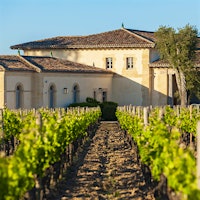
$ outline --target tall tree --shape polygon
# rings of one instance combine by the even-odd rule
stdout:
[[[196,28],[192,26],[188,25],[187,24],[184,28],[178,29],[178,31],[171,27],[161,26],[155,33],[156,41],[156,45],[162,59],[166,60],[173,69],[174,69],[175,73],[178,90],[181,102],[183,106],[187,105],[187,90],[193,84],[193,80],[192,80],[187,76],[192,74],[196,74],[197,73],[192,73],[196,71],[194,64],[195,52],[197,41],[197,36],[198,32]]]

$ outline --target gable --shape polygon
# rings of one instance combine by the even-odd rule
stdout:
[[[9,55],[5,56],[0,56],[0,60],[1,70],[8,71],[29,71],[33,72],[38,70],[33,66],[32,66],[23,60],[22,57],[14,55]]]
[[[154,42],[147,37],[144,36],[144,34],[139,34],[139,32],[134,31],[130,29],[126,29],[122,28],[117,30],[105,32],[97,34],[90,35],[84,36],[70,36],[56,37],[25,43],[17,45],[11,46],[11,49],[21,49],[25,50],[32,49],[59,49],[90,48],[114,48],[135,47],[144,47],[148,48],[150,47],[154,47]]]
[[[46,57],[26,56],[18,56],[12,55],[14,56],[0,56],[0,70],[3,71],[18,71],[43,72],[64,72],[71,73],[69,72],[78,73],[97,73],[108,74],[112,74],[113,72],[95,67],[90,66],[73,62],[67,60],[50,57]]]

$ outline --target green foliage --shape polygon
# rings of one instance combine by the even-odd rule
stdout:
[[[171,108],[168,106],[166,107],[165,108],[165,112],[163,118],[164,123],[171,127],[175,126],[177,122],[177,120],[176,111]]]
[[[138,117],[138,113],[134,114],[130,111],[125,110],[119,107],[116,112],[116,115],[120,124],[122,128],[128,131],[136,142],[139,150],[140,157],[142,162],[150,167],[154,179],[159,180],[162,173],[167,177],[169,187],[171,187],[174,191],[178,193],[182,193],[186,199],[200,199],[200,192],[197,188],[196,165],[196,159],[193,152],[188,149],[184,149],[179,146],[179,142],[182,131],[190,131],[194,132],[196,128],[196,124],[200,117],[198,110],[194,108],[192,111],[187,108],[182,108],[179,115],[176,114],[177,110],[167,107],[163,110],[163,115],[160,114],[160,109],[156,108],[151,111],[149,115],[149,124],[146,126],[144,126],[142,117]]]
[[[26,115],[23,116],[23,120],[21,122],[22,126],[16,132],[20,141],[20,144],[13,156],[2,158],[0,156],[0,200],[18,200],[25,192],[33,187],[35,183],[35,177],[41,177],[49,166],[57,161],[61,158],[60,156],[65,150],[67,145],[81,137],[87,134],[86,130],[89,125],[95,123],[101,114],[100,108],[86,108],[88,109],[72,108],[74,109],[69,109],[61,115],[60,110],[51,111],[42,108],[39,112],[42,119],[42,125],[36,123],[36,117],[35,112],[31,111]],[[17,113],[11,115],[9,110],[6,110],[5,116],[9,115],[10,123],[14,121],[12,118],[16,119],[19,113]],[[5,130],[7,130],[7,135],[12,135],[8,131],[11,125],[6,122],[4,125]]]
[[[113,102],[104,102],[100,104],[100,106],[102,114],[102,119],[107,121],[111,120],[109,121],[113,121],[116,120],[116,116],[115,115],[116,109],[118,105],[117,103]]]
[[[200,103],[200,78],[199,80],[200,75],[200,71],[195,68],[194,67],[192,71],[191,69],[189,73],[187,73],[186,79],[188,94],[188,103]]]
[[[99,104],[100,102],[95,99],[88,97],[86,99],[87,104],[88,103],[92,103]]]
[[[194,63],[198,32],[196,28],[187,24],[185,27],[180,29],[177,31],[171,27],[161,26],[155,34],[156,40],[156,46],[161,56],[161,58],[168,62],[170,66],[174,68],[175,70],[178,88],[180,97],[183,102],[183,96],[186,95],[185,89],[190,90],[190,94],[197,93],[196,88],[197,85],[200,86],[200,80],[198,74],[199,74],[196,69]],[[183,73],[185,77],[182,76],[182,72]],[[183,103],[182,101],[182,105],[184,105]]]
[[[192,66],[193,69],[194,65],[193,60],[195,56],[195,52],[197,40],[197,34],[198,32],[196,28],[189,25],[186,25],[185,27],[176,32],[176,30],[170,27],[161,26],[155,34],[156,38],[156,45],[161,55],[161,57],[168,61],[171,66],[179,69],[187,73]]]
[[[92,98],[88,97],[86,98],[86,102],[74,103],[71,104],[67,107],[95,107],[99,106],[100,103],[96,100]]]
[[[93,104],[95,103],[81,102],[79,103],[73,103],[68,106],[69,107],[96,107],[99,106],[95,104],[97,103]]]
[[[116,120],[116,116],[115,115],[116,109],[118,105],[117,103],[113,102],[105,102],[101,103],[94,99],[89,97],[87,97],[86,100],[86,102],[76,103],[70,104],[69,107],[95,107],[100,106],[102,115],[102,119],[107,121],[109,120],[113,121]]]
[[[11,136],[19,137],[18,136],[21,132],[23,125],[22,126],[22,121],[20,117],[20,114],[19,113],[15,113],[14,111],[9,110],[6,108],[3,112],[3,125],[4,137],[7,141],[8,140],[12,137]]]
[[[190,110],[186,108],[182,108],[180,114],[178,118],[177,116],[177,122],[176,126],[183,132],[190,133],[194,135],[195,137],[196,135],[196,127],[197,123],[200,119],[200,114],[198,110],[194,107],[192,110],[192,114]]]

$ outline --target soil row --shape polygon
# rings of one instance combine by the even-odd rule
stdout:
[[[104,200],[112,199],[123,200],[129,199],[146,200],[154,200],[153,188],[145,182],[145,178],[142,171],[141,166],[137,158],[136,146],[130,144],[128,137],[120,128],[117,122],[101,122],[93,138],[90,138],[77,157],[72,167],[67,172],[65,177],[57,187],[52,190],[47,197],[48,200],[64,200],[68,199],[77,200],[97,200],[95,199]]]

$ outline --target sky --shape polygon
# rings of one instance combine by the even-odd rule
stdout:
[[[27,42],[58,36],[64,36],[83,35],[94,34],[113,30],[120,29],[123,23],[125,28],[138,29],[138,30],[155,31],[161,26],[169,26],[175,28],[175,29],[182,28],[187,24],[194,26],[200,31],[200,0],[1,0],[0,5],[0,55],[17,54],[17,50],[11,50],[10,46]]]

